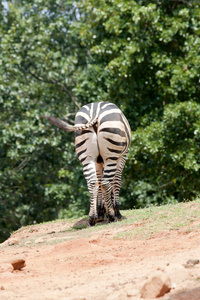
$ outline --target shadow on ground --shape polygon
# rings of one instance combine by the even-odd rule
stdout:
[[[89,227],[88,222],[88,217],[85,217],[75,223],[74,224],[72,227],[73,228],[79,230]],[[104,225],[109,223],[107,219],[107,217],[105,220],[97,221],[96,225],[94,226]],[[116,222],[121,221],[127,219],[126,217],[122,216],[122,218],[121,219],[116,221]]]
[[[169,300],[199,300],[200,298],[200,287],[196,288],[188,290],[183,291],[176,294],[170,297]]]

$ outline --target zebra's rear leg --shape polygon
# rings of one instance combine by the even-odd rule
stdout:
[[[102,185],[103,198],[105,202],[106,212],[107,217],[109,222],[114,222],[115,220],[115,214],[114,210],[113,203],[111,195],[112,186],[110,182],[109,181],[104,179],[103,181],[102,179],[101,187]]]
[[[111,193],[111,196],[112,200],[115,213],[115,219],[116,221],[121,219],[122,217],[122,216],[119,209],[120,209],[119,200],[117,201],[115,201],[115,197],[119,199],[119,197],[116,197],[116,193],[114,198],[114,196],[115,190],[113,189]]]
[[[101,222],[104,221],[104,216],[106,212],[104,204],[102,205],[98,205],[97,211],[98,215],[98,217],[97,222]]]
[[[122,219],[122,216],[120,212],[119,198],[119,194],[121,186],[121,177],[123,169],[125,164],[126,158],[126,152],[118,161],[117,166],[117,170],[114,178],[113,195],[113,202],[115,213],[115,215],[117,219],[118,220]]]
[[[91,199],[90,204],[89,221],[89,226],[95,226],[95,224],[98,218],[97,211],[97,206],[96,208],[97,202],[97,196],[99,187],[98,182],[98,180],[93,180],[89,182],[88,183],[88,189],[90,193],[90,197]]]
[[[118,220],[122,219],[122,216],[119,209],[119,204],[116,204],[114,209],[115,211],[115,216],[117,219]]]
[[[102,163],[100,159],[100,162],[98,163],[96,163],[96,172],[99,184],[98,199],[97,211],[98,217],[97,222],[100,222],[104,221],[104,216],[106,211],[105,208],[103,197],[101,185],[101,180],[103,172],[103,161],[102,159]]]

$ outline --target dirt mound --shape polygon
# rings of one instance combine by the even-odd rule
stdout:
[[[195,288],[199,294],[200,280],[200,265],[198,261],[200,257],[200,234],[199,230],[191,231],[186,231],[182,229],[160,231],[154,235],[146,238],[135,236],[128,237],[126,233],[144,225],[143,221],[132,224],[116,226],[111,224],[86,229],[87,220],[83,219],[75,222],[67,222],[63,221],[26,227],[16,232],[6,241],[0,245],[0,265],[6,267],[0,270],[0,300],[23,299],[33,300],[78,299],[141,299],[141,290],[145,283],[155,276],[159,277],[166,276],[170,279],[171,285],[170,291],[159,299],[183,300],[188,298],[184,298],[184,293],[192,293]],[[18,269],[7,268],[5,264],[18,259],[24,260],[26,266]]]

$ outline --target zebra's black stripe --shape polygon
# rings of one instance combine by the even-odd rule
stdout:
[[[89,130],[81,130],[83,131],[79,130],[75,132],[75,137],[84,135],[85,134],[93,133],[93,131]]]
[[[112,144],[118,146],[125,146],[128,144],[125,142],[117,142],[105,137],[103,138]]]
[[[76,149],[80,147],[85,144],[85,143],[88,139],[89,138],[85,139],[81,142],[75,146]]]
[[[108,127],[100,129],[99,133],[100,132],[106,132],[118,135],[121,137],[126,137],[126,136],[125,132],[121,130],[118,128],[113,128]]]
[[[107,149],[111,152],[120,154],[121,152],[121,150],[112,149],[107,147]]]
[[[109,114],[103,117],[100,122],[100,125],[105,122],[109,122],[116,121],[116,120],[121,121],[122,119],[120,114],[118,113],[112,113],[114,114]]]
[[[116,168],[114,169],[105,170],[104,173],[109,173],[117,171],[116,170]]]
[[[77,153],[78,157],[79,157],[88,150],[87,149],[87,148]]]

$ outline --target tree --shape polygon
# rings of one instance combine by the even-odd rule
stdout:
[[[8,236],[9,232],[23,225],[57,218],[62,207],[68,207],[74,203],[73,207],[69,209],[68,215],[72,214],[70,210],[76,215],[79,210],[84,212],[88,208],[80,203],[79,190],[84,196],[86,188],[83,182],[83,177],[74,152],[73,143],[73,136],[65,134],[50,126],[45,126],[40,119],[40,115],[45,114],[66,115],[67,118],[73,117],[81,102],[76,99],[73,92],[80,69],[85,63],[85,49],[81,46],[78,38],[70,29],[71,22],[76,19],[76,9],[72,1],[20,1],[11,1],[9,5],[9,10],[1,10],[1,17],[0,70],[0,122],[1,130],[0,143],[1,147],[0,178],[0,239]]]
[[[199,150],[200,142],[200,104],[190,101],[186,101],[178,104],[170,104],[165,106],[164,112],[161,120],[153,122],[144,128],[139,128],[133,135],[133,146],[129,155],[132,159],[130,160],[128,170],[136,180],[129,185],[129,194],[126,205],[129,206],[135,197],[137,207],[146,206],[153,204],[161,204],[170,202],[181,201],[195,198],[199,193],[199,182],[200,160]]]

